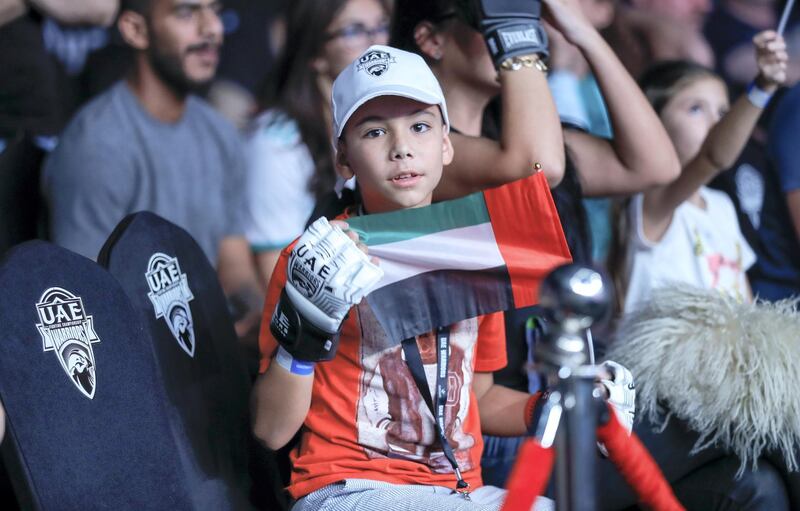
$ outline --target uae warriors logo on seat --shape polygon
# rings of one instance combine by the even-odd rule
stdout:
[[[87,397],[93,399],[96,387],[96,364],[91,344],[101,342],[94,330],[92,315],[87,315],[81,298],[62,288],[54,287],[46,290],[36,305],[40,323],[36,325],[42,337],[44,352],[55,351],[60,364],[74,385]]]
[[[155,253],[150,258],[146,275],[146,279],[150,290],[148,296],[154,307],[156,318],[163,318],[180,347],[192,358],[195,351],[195,337],[191,312],[189,303],[194,297],[189,287],[186,274],[182,273],[177,259],[162,253]]]
[[[367,53],[360,58],[357,66],[357,70],[366,70],[369,74],[378,77],[388,70],[390,64],[397,61],[387,52],[374,50]]]

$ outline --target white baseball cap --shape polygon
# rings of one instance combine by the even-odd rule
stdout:
[[[423,58],[416,54],[384,45],[373,45],[343,70],[334,81],[332,95],[334,146],[341,135],[348,120],[359,107],[371,99],[381,96],[401,96],[431,105],[436,105],[440,107],[446,131],[450,129],[445,100],[440,84]]]

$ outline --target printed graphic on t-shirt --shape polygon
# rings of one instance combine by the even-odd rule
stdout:
[[[368,306],[362,304],[358,310],[363,334],[361,356],[362,372],[357,414],[358,441],[370,458],[398,458],[426,464],[436,473],[450,473],[452,469],[443,452],[435,429],[434,418],[407,367],[401,345],[386,348],[389,343],[382,329]],[[478,319],[469,319],[451,326],[447,387],[448,395],[445,410],[445,432],[462,471],[472,469],[468,451],[476,444],[473,436],[465,433],[463,427],[469,406],[474,351],[478,332]],[[435,395],[436,369],[436,334],[431,333],[416,338],[432,395]]]
[[[731,257],[721,252],[712,252],[697,228],[695,228],[693,234],[693,242],[695,253],[700,261],[701,266],[707,270],[705,277],[710,288],[720,290],[732,294],[741,300],[745,294],[741,284],[744,270],[743,263],[742,247],[739,241],[734,242],[735,256]]]

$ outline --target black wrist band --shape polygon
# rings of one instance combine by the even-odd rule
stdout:
[[[273,313],[270,323],[270,331],[281,346],[296,359],[311,362],[326,361],[334,358],[338,344],[339,332],[331,333],[320,329],[304,318],[295,308],[284,289]]]
[[[542,26],[538,23],[498,26],[484,34],[485,40],[497,68],[504,61],[510,58],[525,55],[537,54],[543,59],[548,56],[548,43],[547,36]]]

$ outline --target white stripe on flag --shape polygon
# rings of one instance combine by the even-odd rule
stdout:
[[[498,267],[505,264],[496,242],[491,223],[486,223],[439,232],[401,241],[372,246],[369,249],[369,254],[378,258],[385,275],[374,289],[378,289],[387,285],[431,271],[442,270],[480,270]]]

